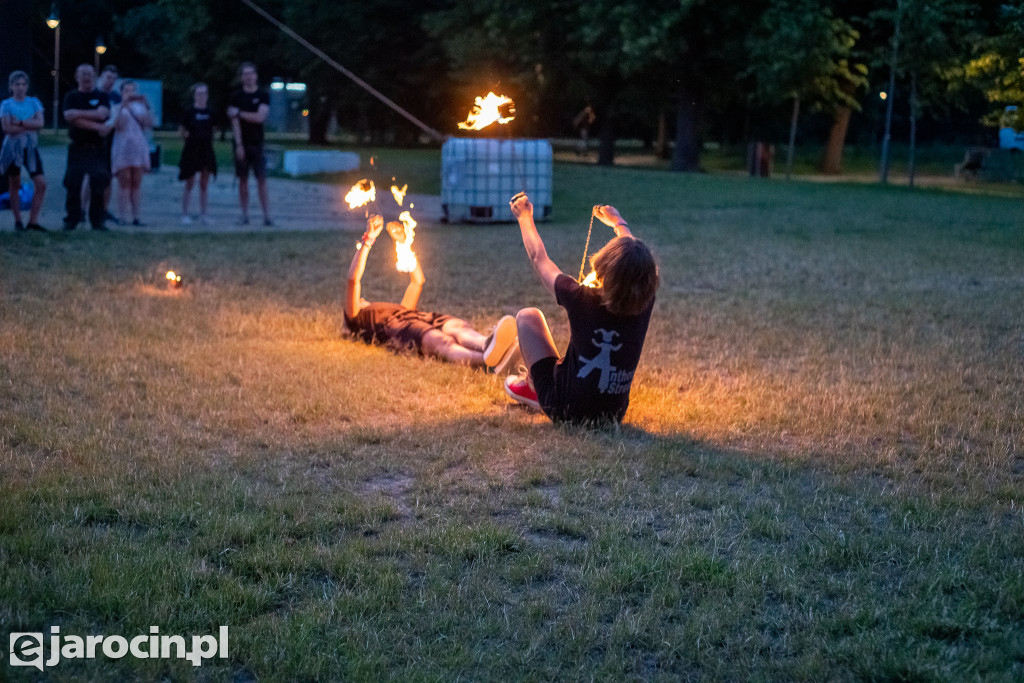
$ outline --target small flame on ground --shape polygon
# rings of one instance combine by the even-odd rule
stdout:
[[[166,278],[170,287],[180,287],[182,279],[180,275],[177,274],[173,271],[168,271],[166,274]]]
[[[597,288],[598,286],[596,271],[591,271],[584,279],[581,284],[585,286],[593,288]]]
[[[493,123],[506,124],[515,118],[514,101],[503,95],[496,95],[490,91],[486,97],[476,97],[474,106],[468,116],[466,121],[458,124],[459,129],[480,130]],[[506,105],[507,116],[502,116],[501,107]]]
[[[407,184],[399,189],[396,185],[392,185],[390,189],[395,200],[398,205],[402,206],[407,190],[408,186]]]
[[[345,197],[345,201],[348,202],[350,209],[353,209],[364,206],[375,199],[375,188],[373,182],[367,179],[362,179],[354,185]]]
[[[404,211],[400,214],[399,219],[404,226],[404,234],[400,240],[393,232],[391,237],[395,238],[396,254],[397,257],[396,268],[399,272],[409,273],[415,270],[417,265],[417,260],[415,255],[411,249],[414,239],[417,222],[413,219],[409,211]]]

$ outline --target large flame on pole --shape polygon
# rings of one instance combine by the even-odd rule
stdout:
[[[468,116],[466,121],[458,124],[459,129],[480,130],[496,122],[500,124],[506,124],[515,118],[514,101],[503,95],[496,95],[490,91],[486,97],[476,97],[474,106]],[[505,107],[506,117],[502,113],[502,107]]]
[[[354,185],[345,197],[345,201],[348,202],[350,208],[352,209],[364,206],[375,199],[375,188],[373,182],[367,179],[362,179]]]

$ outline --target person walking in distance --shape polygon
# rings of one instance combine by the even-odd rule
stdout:
[[[269,203],[266,176],[266,163],[264,151],[264,123],[269,112],[269,94],[259,87],[256,65],[245,61],[239,68],[241,86],[231,94],[227,114],[231,123],[234,142],[234,155],[241,213],[240,224],[249,224],[248,211],[249,198],[248,179],[250,169],[257,182],[258,199],[263,213],[264,226],[273,226],[269,213]]]
[[[70,141],[64,184],[67,191],[64,230],[74,230],[82,219],[81,188],[84,175],[90,175],[90,195],[89,220],[93,230],[106,231],[103,194],[110,181],[104,141],[111,129],[106,123],[110,113],[108,95],[95,89],[95,72],[91,64],[80,64],[75,71],[77,88],[67,93],[63,103],[63,115],[68,124]]]

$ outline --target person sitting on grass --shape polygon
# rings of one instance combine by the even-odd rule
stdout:
[[[367,227],[350,265],[344,307],[345,327],[356,337],[368,343],[380,343],[402,351],[411,351],[423,356],[432,356],[455,363],[487,368],[500,373],[516,353],[516,325],[513,316],[502,317],[489,337],[475,330],[469,322],[449,315],[417,310],[425,278],[419,262],[410,274],[410,282],[400,304],[367,301],[361,297],[361,281],[370,248],[384,228],[383,218],[376,214],[368,218]],[[387,226],[392,234],[404,230],[404,225],[396,222]]]
[[[628,407],[631,383],[640,358],[659,282],[658,267],[648,246],[633,236],[626,222],[615,208],[607,205],[594,207],[594,216],[614,230],[616,236],[590,259],[597,280],[594,287],[585,286],[563,273],[548,256],[534,221],[532,204],[525,193],[519,193],[509,202],[513,215],[517,218],[526,252],[543,285],[567,312],[571,338],[565,353],[560,358],[543,313],[536,308],[525,308],[516,315],[519,348],[528,371],[525,375],[510,374],[505,381],[505,392],[516,401],[542,410],[552,421],[586,424],[621,423]]]

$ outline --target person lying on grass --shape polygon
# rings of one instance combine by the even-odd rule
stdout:
[[[475,330],[468,321],[448,315],[416,310],[425,279],[419,262],[410,274],[410,281],[400,304],[367,301],[361,298],[361,281],[370,248],[385,227],[382,216],[372,215],[349,268],[344,308],[345,326],[354,336],[368,343],[381,343],[397,350],[415,352],[422,356],[432,356],[451,362],[486,368],[500,372],[513,356],[516,346],[516,325],[513,316],[504,316],[489,337]],[[399,235],[405,226],[397,222],[387,225],[390,233]]]
[[[563,273],[548,256],[533,217],[533,206],[526,193],[519,193],[509,202],[513,215],[517,218],[526,252],[541,282],[568,314],[570,337],[565,354],[560,357],[543,314],[536,308],[525,308],[516,315],[519,348],[528,371],[525,375],[509,375],[505,382],[506,393],[515,400],[542,410],[552,421],[589,424],[621,423],[627,409],[632,380],[640,358],[659,282],[658,268],[648,246],[633,236],[626,222],[615,208],[607,205],[594,207],[594,216],[614,230],[616,236],[590,259],[597,280],[594,287],[585,286]]]

